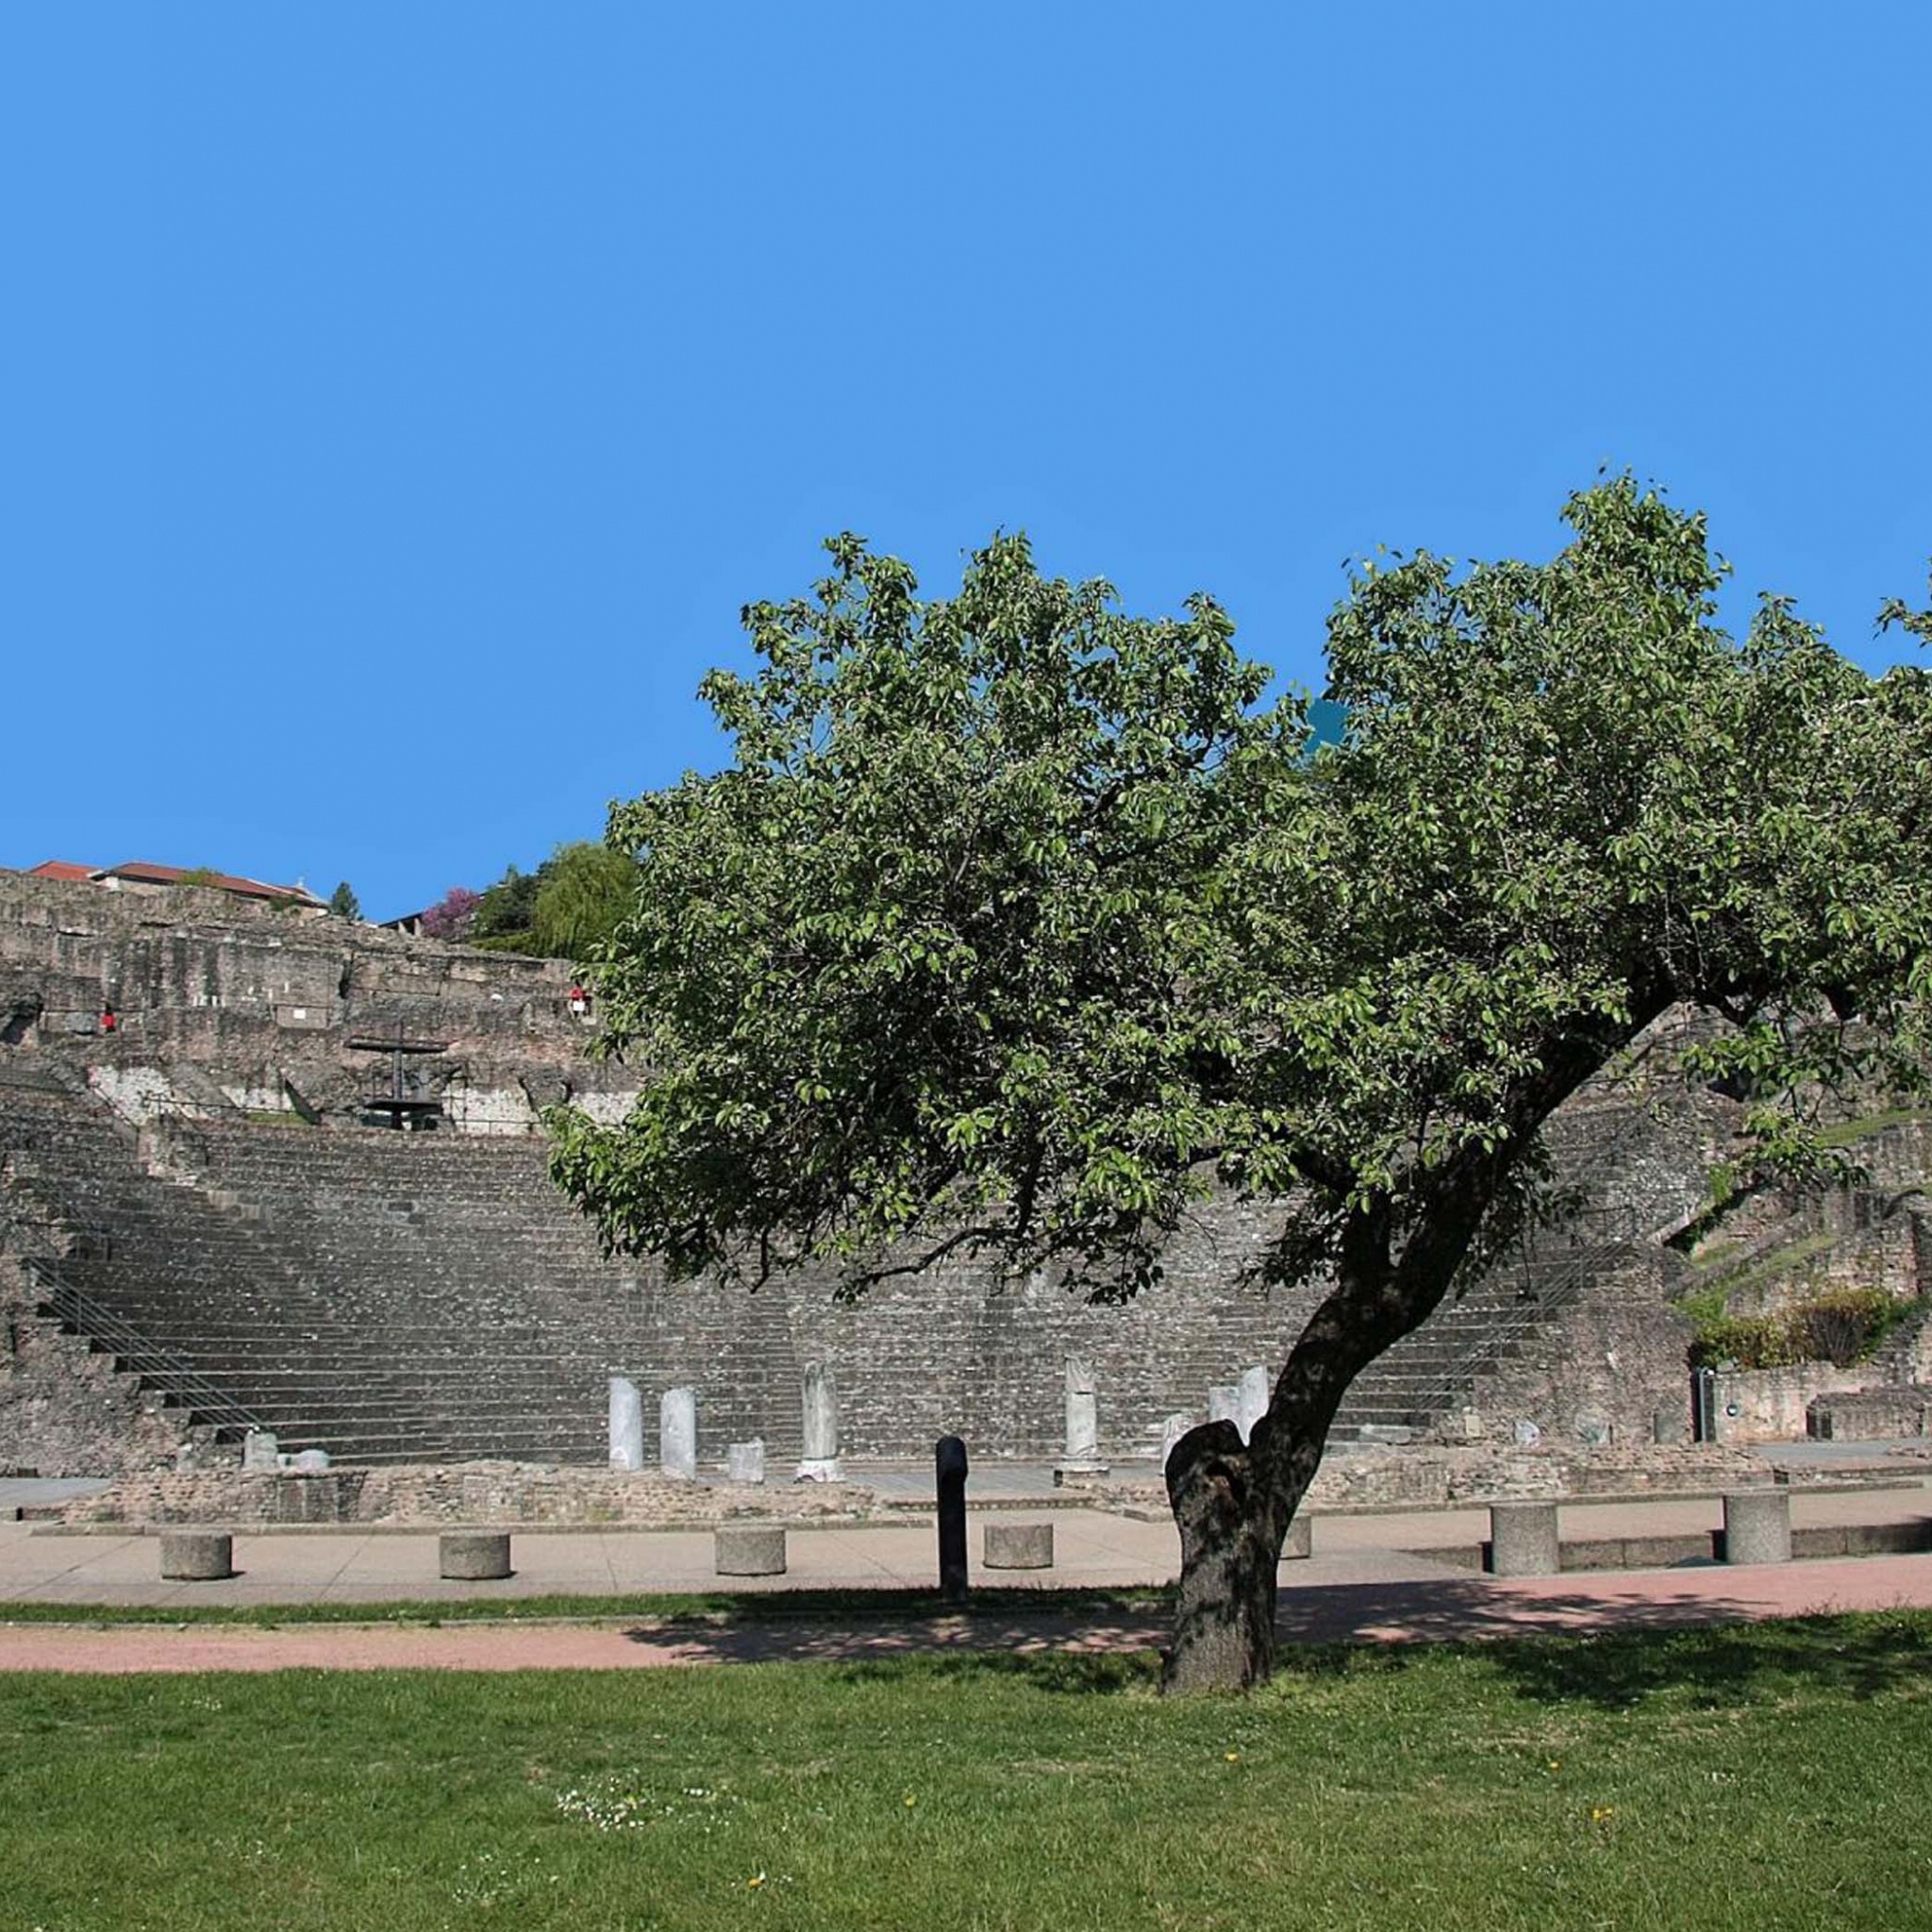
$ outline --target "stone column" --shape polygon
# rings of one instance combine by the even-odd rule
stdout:
[[[727,1479],[736,1484],[761,1485],[765,1480],[765,1446],[761,1438],[754,1438],[751,1441],[729,1444],[727,1450]]]
[[[608,1458],[611,1468],[632,1473],[641,1471],[644,1465],[642,1396],[635,1384],[625,1377],[612,1374],[608,1383]]]
[[[1256,1365],[1242,1371],[1238,1381],[1235,1420],[1237,1427],[1244,1443],[1249,1441],[1255,1424],[1268,1409],[1271,1394],[1270,1375],[1264,1366]]]
[[[1186,1413],[1176,1412],[1164,1417],[1159,1456],[1159,1467],[1163,1476],[1168,1462],[1178,1441],[1195,1424],[1191,1416]]]
[[[1210,1423],[1223,1420],[1239,1423],[1240,1391],[1238,1385],[1210,1385],[1208,1391],[1208,1419]]]
[[[696,1409],[694,1391],[688,1386],[669,1390],[660,1401],[660,1468],[664,1476],[691,1480],[696,1476]]]
[[[1064,1368],[1065,1437],[1064,1455],[1055,1471],[1057,1483],[1069,1475],[1107,1474],[1108,1466],[1100,1457],[1098,1432],[1095,1377],[1091,1364],[1079,1357],[1067,1357]]]
[[[1728,1564],[1764,1564],[1788,1562],[1791,1557],[1790,1500],[1788,1489],[1767,1488],[1726,1494],[1724,1498],[1724,1561]]]
[[[810,1364],[805,1371],[802,1400],[804,1452],[794,1480],[841,1481],[843,1477],[839,1457],[839,1430],[835,1383],[830,1370],[823,1364]]]
[[[1491,1507],[1491,1574],[1500,1577],[1527,1577],[1557,1574],[1561,1567],[1557,1506],[1555,1502],[1532,1501],[1497,1502]]]
[[[226,1533],[206,1532],[173,1532],[160,1537],[160,1574],[164,1579],[200,1581],[227,1579],[235,1574],[232,1561],[232,1536]]]

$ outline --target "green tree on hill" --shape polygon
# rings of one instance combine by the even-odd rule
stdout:
[[[532,874],[522,874],[514,864],[481,896],[469,935],[472,943],[546,957],[589,960],[631,909],[640,878],[635,859],[605,842],[579,841],[559,845]]]
[[[1749,1162],[1795,1175],[1831,1161],[1815,1125],[1820,1095],[1849,1082],[1924,1087],[1932,1006],[1932,691],[1915,667],[1868,677],[1774,600],[1739,643],[1716,628],[1705,525],[1622,480],[1569,503],[1570,544],[1551,562],[1454,567],[1425,553],[1361,569],[1329,622],[1326,697],[1347,708],[1341,741],[1312,749],[1301,701],[1260,708],[1268,674],[1236,654],[1228,617],[1204,596],[1173,620],[1124,616],[1106,586],[1042,579],[1022,539],[1000,538],[974,558],[957,597],[922,603],[909,570],[847,536],[810,596],[745,612],[761,670],[703,685],[736,749],[728,768],[612,808],[611,845],[641,856],[643,884],[598,974],[607,1038],[652,1071],[632,1116],[608,1128],[566,1108],[552,1115],[554,1176],[619,1249],[662,1253],[673,1274],[745,1279],[814,1257],[842,1264],[852,1287],[974,1250],[1016,1269],[1057,1263],[1075,1292],[1123,1298],[1158,1273],[1160,1242],[1212,1189],[1277,1204],[1285,1219],[1268,1270],[1324,1291],[1247,1444],[1224,1422],[1183,1437],[1165,1472],[1184,1553],[1170,1687],[1237,1687],[1270,1671],[1278,1553],[1350,1381],[1470,1276],[1534,1208],[1543,1123],[1671,1008],[1688,1002],[1728,1024],[1685,1063],[1698,1079],[1750,1075]]]

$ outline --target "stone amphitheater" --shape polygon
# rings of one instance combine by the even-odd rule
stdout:
[[[1089,1307],[1050,1282],[949,1265],[842,1304],[831,1275],[808,1273],[752,1291],[667,1282],[650,1261],[602,1256],[592,1231],[548,1186],[537,1109],[556,1099],[612,1111],[627,1103],[625,1069],[589,1060],[562,966],[256,907],[192,886],[148,897],[0,872],[0,1294],[8,1317],[0,1376],[0,1468],[115,1475],[226,1454],[251,1427],[358,1467],[491,1459],[602,1465],[608,1375],[697,1390],[700,1462],[722,1464],[727,1443],[761,1437],[776,1465],[800,1452],[800,1383],[809,1363],[833,1371],[845,1453],[856,1458],[926,1458],[936,1435],[961,1433],[979,1459],[1051,1460],[1061,1447],[1063,1363],[1077,1355],[1096,1376],[1103,1456],[1151,1459],[1170,1413],[1204,1413],[1208,1388],[1285,1355],[1316,1290],[1264,1291],[1244,1271],[1271,1233],[1266,1212],[1227,1202],[1204,1214],[1168,1250],[1164,1280],[1127,1309]],[[1591,1091],[1566,1109],[1553,1138],[1579,1208],[1388,1356],[1355,1390],[1337,1438],[1383,1441],[1647,1443],[1689,1414],[1688,1323],[1672,1303],[1712,1262],[1685,1240],[1731,1124],[1720,1096]],[[1924,1201],[1902,1183],[1927,1169],[1924,1124],[1888,1118],[1872,1128],[1886,1181],[1839,1197],[1758,1203],[1741,1238],[1728,1229],[1723,1265],[1770,1295],[1783,1278],[1875,1281],[1915,1303],[1932,1278]],[[1833,1388],[1914,1389],[1924,1376],[1915,1319],[1879,1362],[1723,1391],[1731,1433],[1804,1433],[1806,1404]],[[384,1098],[433,1118],[436,1131],[390,1131]],[[379,1044],[399,1038],[422,1051],[392,1059]]]

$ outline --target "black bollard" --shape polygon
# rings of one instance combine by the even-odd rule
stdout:
[[[968,1567],[965,1486],[968,1474],[968,1457],[964,1441],[957,1436],[942,1437],[936,1442],[936,1476],[940,1592],[944,1603],[963,1604],[968,1592]]]

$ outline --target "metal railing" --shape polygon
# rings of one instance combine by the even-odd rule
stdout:
[[[121,1368],[190,1408],[194,1422],[226,1429],[259,1429],[267,1426],[258,1414],[173,1352],[156,1342],[42,1259],[21,1257],[20,1267],[43,1292],[44,1304],[57,1318],[114,1356]]]
[[[1520,1286],[1513,1303],[1498,1308],[1468,1343],[1419,1389],[1401,1397],[1402,1405],[1423,1428],[1443,1412],[1515,1343],[1541,1328],[1552,1314],[1574,1300],[1589,1282],[1602,1275],[1607,1267],[1641,1253],[1647,1232],[1634,1205],[1600,1202],[1581,1208],[1563,1226],[1572,1231],[1590,1222],[1604,1230],[1594,1239],[1571,1237],[1568,1261],[1544,1284]],[[1591,1164],[1608,1171],[1598,1187],[1614,1186],[1622,1172],[1622,1161],[1651,1124],[1641,1108],[1624,1124]],[[1526,1274],[1538,1260],[1533,1239],[1523,1247],[1519,1266]]]

